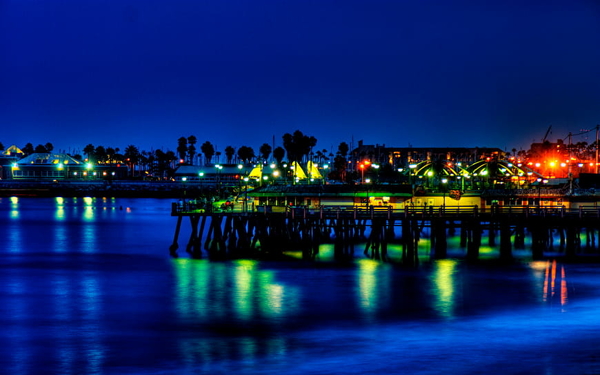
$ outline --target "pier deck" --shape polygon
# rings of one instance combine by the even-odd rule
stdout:
[[[195,257],[202,257],[203,248],[211,258],[223,259],[232,258],[278,258],[286,250],[301,250],[304,259],[314,259],[318,253],[320,244],[334,243],[336,259],[348,259],[354,257],[354,246],[359,243],[365,244],[364,254],[370,258],[387,259],[387,244],[402,244],[402,263],[413,264],[418,262],[418,248],[420,239],[426,234],[430,239],[432,258],[447,258],[447,236],[459,232],[461,245],[466,249],[465,258],[474,260],[478,259],[483,238],[487,237],[488,245],[499,246],[500,259],[513,259],[513,249],[524,248],[527,242],[533,259],[540,259],[548,256],[548,249],[556,254],[553,244],[558,241],[560,255],[573,258],[583,254],[600,255],[597,239],[600,233],[600,206],[581,206],[573,211],[562,207],[512,206],[497,206],[482,211],[476,206],[408,206],[400,210],[385,206],[325,206],[316,208],[298,207],[284,207],[276,209],[265,206],[247,212],[242,205],[226,210],[208,210],[197,205],[185,203],[173,203],[171,215],[178,218],[173,243],[170,249],[172,255],[177,256],[178,238],[183,218],[189,218],[192,231],[185,250]]]

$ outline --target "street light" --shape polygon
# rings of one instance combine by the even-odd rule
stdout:
[[[249,179],[248,177],[244,177],[245,187],[245,191],[244,204],[243,206],[244,212],[247,212],[248,207],[247,202],[247,197],[248,183]]]
[[[218,196],[219,200],[221,198],[220,179],[220,173],[223,167],[222,166],[222,165],[217,164],[215,165],[216,171],[216,184]]]
[[[446,185],[448,181],[448,179],[446,178],[444,178],[440,181],[442,182],[443,200],[443,205],[445,208],[446,199],[445,201],[446,193]]]

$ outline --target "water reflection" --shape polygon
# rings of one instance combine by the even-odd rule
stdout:
[[[557,299],[562,309],[568,304],[568,291],[565,267],[562,265],[557,265],[556,260],[545,262],[546,266],[544,272],[544,280],[542,293],[543,297],[542,298],[544,302],[554,303]]]
[[[11,207],[10,214],[10,218],[13,219],[19,219],[20,214],[19,207],[19,201],[18,197],[10,197]]]
[[[202,327],[212,334],[202,334],[180,339],[178,345],[181,355],[189,367],[200,362],[207,364],[224,356],[239,356],[245,360],[251,360],[264,351],[280,353],[285,351],[286,340],[276,336],[261,337],[257,332],[277,331],[286,318],[297,313],[300,305],[298,288],[278,282],[274,271],[260,269],[259,262],[252,260],[241,260],[228,263],[211,263],[207,261],[187,259],[177,259],[173,261],[176,275],[175,305],[177,313],[183,324]],[[218,338],[212,335],[219,334]]]
[[[363,315],[367,321],[375,321],[379,310],[387,304],[384,299],[393,292],[389,289],[394,287],[391,284],[391,268],[387,265],[375,260],[367,259],[357,260],[358,266],[358,303],[361,308]]]
[[[453,318],[455,313],[456,300],[455,286],[455,282],[454,278],[457,266],[457,260],[441,260],[436,262],[431,278],[433,286],[433,307],[441,317],[448,318]]]
[[[99,288],[98,281],[95,276],[89,273],[85,273],[81,280],[80,288],[81,292],[80,304],[82,312],[82,326],[80,330],[81,337],[84,343],[85,351],[83,353],[86,359],[86,368],[85,373],[90,374],[100,373],[104,359],[104,349],[100,337],[99,332],[101,332],[100,317],[101,306],[100,301],[101,292]]]

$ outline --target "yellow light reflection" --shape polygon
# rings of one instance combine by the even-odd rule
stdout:
[[[365,315],[369,320],[374,318],[380,303],[377,285],[378,285],[378,270],[381,266],[381,263],[370,259],[358,259],[358,281],[359,303]]]
[[[252,318],[254,309],[253,302],[253,294],[252,292],[254,280],[254,272],[257,262],[250,260],[240,260],[234,263],[236,264],[234,277],[235,285],[235,292],[233,295],[234,300],[233,302],[237,315],[244,320],[249,320]]]
[[[10,197],[11,206],[10,217],[12,219],[18,219],[19,217],[19,201],[18,197]]]
[[[434,303],[434,308],[442,317],[449,318],[454,317],[455,305],[456,304],[455,297],[454,275],[456,270],[457,262],[456,260],[440,260],[435,263],[435,268],[432,276],[433,288],[433,293],[436,300]]]
[[[64,202],[64,198],[60,197],[56,197],[55,199],[56,203],[56,207],[55,218],[58,221],[63,221],[65,218]]]
[[[85,197],[83,198],[84,204],[84,210],[83,219],[86,221],[93,221],[94,219],[94,213],[93,198],[89,197]]]

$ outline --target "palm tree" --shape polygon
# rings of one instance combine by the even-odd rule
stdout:
[[[178,140],[177,152],[181,160],[185,160],[186,155],[188,150],[187,142],[187,138],[183,137],[180,137]]]
[[[125,148],[125,152],[124,155],[127,163],[130,168],[132,178],[135,174],[134,172],[135,170],[135,166],[138,162],[141,155],[137,147],[133,145],[130,145]]]
[[[283,143],[284,147],[287,152],[288,160],[292,162],[299,162],[303,160],[303,158],[309,154],[314,146],[316,145],[317,141],[315,137],[304,135],[300,130],[296,130],[293,134],[286,133],[283,137]]]
[[[345,142],[341,142],[338,147],[338,151],[341,156],[346,157],[348,153],[349,149],[349,147],[347,143]]]
[[[252,160],[255,156],[254,151],[251,147],[245,146],[241,146],[238,150],[238,156],[242,162],[246,163]]]
[[[102,146],[97,146],[94,153],[97,159],[97,161],[102,163],[106,162],[107,157],[107,153],[105,148]]]
[[[270,155],[272,151],[272,147],[267,143],[264,143],[259,149],[260,154],[264,161],[268,161]]]
[[[215,151],[214,147],[211,143],[210,141],[207,141],[202,144],[201,149],[201,150],[205,157],[205,164],[210,164],[214,155],[215,155]]]
[[[84,147],[83,152],[87,155],[87,159],[91,162],[95,152],[95,147],[91,144],[89,144]]]
[[[231,146],[227,146],[225,149],[226,161],[227,159],[227,164],[231,164],[234,156],[235,154],[235,149]]]
[[[196,154],[196,149],[195,145],[197,142],[197,138],[193,135],[192,135],[187,138],[188,145],[189,144],[187,152],[189,160],[189,163],[193,165],[194,163],[194,158]]]
[[[283,148],[279,146],[278,148],[277,146],[273,152],[273,156],[274,158],[277,162],[277,164],[281,164],[283,159],[285,155],[285,151],[284,148]]]

